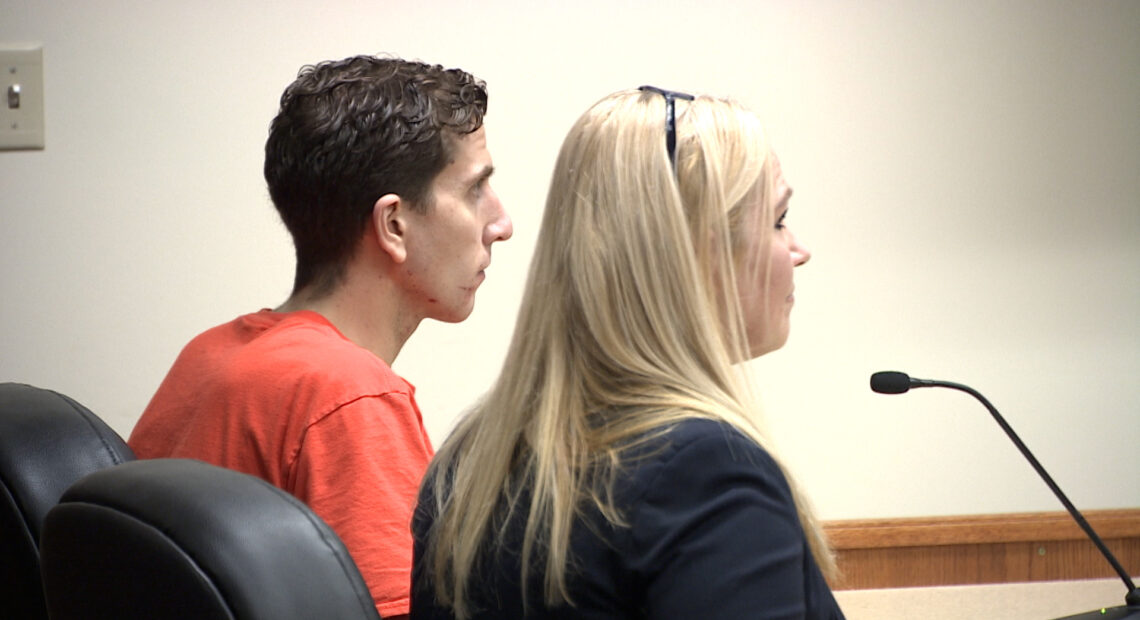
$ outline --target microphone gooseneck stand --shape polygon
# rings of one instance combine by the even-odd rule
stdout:
[[[1122,579],[1127,589],[1124,606],[1102,609],[1065,617],[1056,620],[1140,620],[1140,592],[1132,581],[1131,577],[1080,512],[1071,502],[1000,413],[981,393],[966,385],[945,381],[910,378],[907,374],[894,371],[875,372],[871,377],[871,387],[875,392],[887,394],[904,393],[915,387],[943,387],[965,392],[981,402],[1081,528]]]

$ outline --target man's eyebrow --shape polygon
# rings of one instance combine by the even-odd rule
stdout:
[[[486,180],[491,177],[495,170],[494,165],[487,165],[478,171],[478,173],[472,177],[472,185],[478,184]]]

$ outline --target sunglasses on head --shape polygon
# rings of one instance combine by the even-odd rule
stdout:
[[[656,93],[662,95],[665,100],[666,113],[665,124],[666,146],[671,164],[675,170],[676,150],[676,134],[675,101],[681,99],[691,101],[696,98],[691,94],[663,89],[648,85],[638,87],[638,91]]]

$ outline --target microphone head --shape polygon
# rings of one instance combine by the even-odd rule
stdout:
[[[895,371],[880,371],[871,375],[870,382],[870,386],[873,391],[884,394],[898,394],[908,392],[911,386],[911,379],[906,373]]]

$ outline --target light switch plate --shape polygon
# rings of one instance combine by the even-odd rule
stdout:
[[[42,48],[16,50],[0,49],[0,150],[43,149],[45,145],[44,134],[44,101]]]

